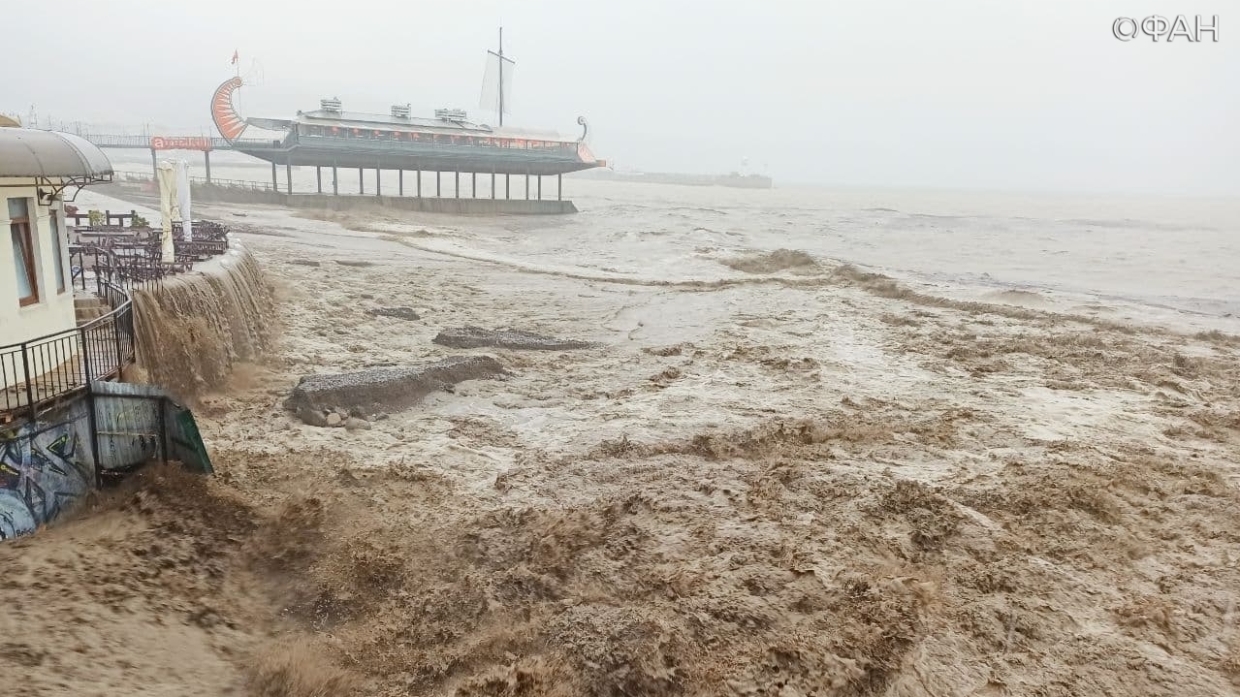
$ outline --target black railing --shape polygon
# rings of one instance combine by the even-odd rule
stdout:
[[[194,241],[185,242],[180,223],[173,224],[175,262],[164,263],[155,230],[125,227],[116,235],[101,235],[101,244],[70,244],[71,288],[99,299],[108,312],[79,326],[9,346],[0,346],[0,424],[27,413],[31,418],[64,398],[85,390],[91,381],[118,379],[123,368],[136,360],[132,298],[134,291],[159,284],[170,275],[191,270],[194,262],[225,253],[228,248],[228,227],[212,221],[194,221]],[[74,229],[79,237],[104,231],[88,227]]]
[[[7,421],[17,416],[27,415],[33,420],[40,412],[71,396],[85,391],[92,381],[118,379],[123,369],[135,361],[135,346],[132,301],[129,293],[122,286],[96,276],[97,296],[112,309],[104,315],[80,326],[20,343],[0,348],[0,421]]]
[[[274,191],[275,187],[269,182],[246,180],[225,179],[215,178],[207,179],[203,177],[194,176],[190,178],[193,185],[201,185],[258,191]]]
[[[125,288],[156,282],[168,276],[193,270],[193,264],[224,254],[228,249],[227,227],[211,221],[194,221],[193,241],[185,241],[180,223],[173,223],[173,261],[165,263],[158,231],[147,228],[131,228],[115,229],[95,227],[76,228],[75,235],[80,242],[70,246],[73,283],[86,291],[87,273]]]
[[[165,265],[145,247],[124,248],[116,250],[94,245],[70,245],[71,276],[74,287],[86,292],[92,292],[101,297],[105,286],[119,287],[125,293],[153,284],[181,267],[177,265]]]

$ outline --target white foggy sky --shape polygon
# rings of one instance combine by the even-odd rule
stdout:
[[[777,182],[1187,194],[1240,195],[1240,3],[1073,0],[658,1],[528,0],[347,1],[193,0],[60,0],[54,3],[4,1],[6,72],[0,87],[0,110],[25,115],[33,104],[42,117],[91,123],[160,124],[180,129],[208,129],[210,92],[233,72],[228,59],[239,49],[246,74],[257,60],[264,80],[243,88],[239,101],[243,115],[281,117],[317,107],[319,98],[339,95],[348,110],[386,112],[391,104],[410,102],[419,114],[444,106],[465,108],[481,122],[495,121],[478,108],[485,55],[503,22],[506,53],[516,60],[511,124],[575,133],[578,114],[590,120],[595,154],[621,165],[653,171],[727,172],[747,156],[759,170],[765,162]],[[1110,35],[1116,16],[1220,15],[1219,43],[1120,43]]]

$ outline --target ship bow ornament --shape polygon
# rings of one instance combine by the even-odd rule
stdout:
[[[237,140],[247,127],[247,123],[237,112],[233,103],[233,93],[242,86],[242,79],[238,76],[225,81],[217,88],[213,96],[211,106],[211,112],[214,123],[221,136],[230,142]]]

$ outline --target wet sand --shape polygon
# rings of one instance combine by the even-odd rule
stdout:
[[[227,389],[197,399],[196,413],[219,474],[192,498],[204,512],[181,524],[163,512],[187,484],[171,476],[18,544],[0,548],[1,563],[27,565],[26,592],[49,607],[27,631],[11,620],[0,665],[39,694],[92,694],[67,666],[90,660],[130,694],[147,694],[374,695],[1223,695],[1240,693],[1240,633],[1234,624],[1240,587],[1240,340],[1218,333],[1193,335],[1048,310],[1035,294],[947,300],[797,249],[743,252],[703,247],[683,272],[610,270],[522,250],[519,235],[503,244],[481,232],[389,217],[297,216],[274,208],[203,210],[229,222],[278,285],[281,341],[267,361],[238,369]],[[493,355],[512,373],[503,379],[464,382],[359,430],[308,426],[283,410],[282,401],[301,375],[428,362],[472,354]],[[504,327],[598,344],[565,352],[446,347],[432,341],[444,328]],[[122,604],[79,590],[102,569],[115,569]],[[137,625],[172,658],[129,640]],[[391,306],[412,308],[417,321],[370,313]],[[59,647],[87,644],[78,658]],[[161,552],[138,554],[154,538]]]

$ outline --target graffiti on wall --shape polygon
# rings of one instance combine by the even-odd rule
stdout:
[[[14,432],[0,434],[0,540],[9,539],[32,531],[56,517],[95,485],[94,470],[89,449],[79,433],[80,418],[57,424],[29,423]]]
[[[37,420],[0,427],[0,541],[27,534],[56,518],[96,486],[96,453],[98,449],[100,471],[122,472],[158,459],[179,461],[190,470],[210,474],[213,468],[191,412],[172,400],[160,387],[124,383],[98,382],[92,386],[93,400],[78,399]],[[96,421],[98,439],[92,448],[91,414]]]

